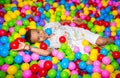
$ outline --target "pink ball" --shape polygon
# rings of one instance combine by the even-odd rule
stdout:
[[[112,4],[111,0],[110,2],[109,0],[108,5],[111,6]]]
[[[120,10],[118,10],[118,14],[120,14]]]
[[[80,3],[80,0],[76,0],[77,3]]]
[[[93,72],[96,72],[101,73],[101,71],[100,67],[96,66],[93,67]]]
[[[110,64],[110,58],[108,57],[104,57],[102,60],[103,63],[106,64]]]
[[[31,56],[27,54],[23,56],[23,61],[26,62],[30,62],[31,60]]]
[[[68,66],[68,68],[71,70],[73,70],[77,67],[76,66],[74,62],[70,62]]]
[[[2,64],[1,70],[5,72],[7,72],[7,70],[9,66],[8,64],[4,64],[3,66]]]
[[[90,50],[90,46],[85,46],[84,49],[85,52],[88,53],[89,53],[91,49]]]
[[[26,10],[28,10],[30,7],[27,5],[26,4],[23,8]]]
[[[103,70],[101,74],[102,74],[102,78],[109,78],[110,74],[107,70]]]
[[[25,55],[24,51],[20,51],[19,50],[18,55],[24,56]]]
[[[84,14],[79,17],[83,20],[85,19],[85,15]]]
[[[17,20],[16,23],[17,25],[22,26],[22,21],[21,20]]]
[[[26,11],[27,10],[23,9],[22,8],[21,13],[25,13]]]
[[[76,70],[72,70],[71,73],[71,75],[76,74],[78,74],[78,71]]]
[[[71,21],[70,26],[75,27],[76,25],[73,21],[72,23]]]
[[[114,26],[116,26],[116,24],[117,23],[113,22],[109,25]]]
[[[44,66],[45,60],[40,60],[40,62],[38,63],[41,68],[45,67]]]
[[[64,58],[64,54],[62,52],[58,52],[57,57],[60,61],[61,60]]]
[[[98,7],[101,8],[102,6],[101,2],[100,4],[99,2]]]
[[[33,61],[34,60],[39,60],[39,55],[35,53],[32,53],[31,57]]]
[[[65,14],[67,16],[71,15],[70,14],[69,11],[66,11]]]
[[[53,57],[54,56],[57,56],[58,52],[58,50],[54,49],[52,52]]]
[[[75,46],[73,52],[74,50],[74,54],[75,53],[80,51],[80,48],[77,46]]]
[[[14,27],[10,27],[9,30],[10,33],[14,32]]]
[[[93,65],[96,66],[100,67],[101,63],[97,60],[95,61],[94,61]]]
[[[96,4],[97,2],[99,5],[100,1],[101,0],[96,0]]]
[[[25,70],[24,72],[23,70],[23,77],[26,78],[30,78],[32,74],[33,73],[29,70]]]
[[[72,0],[72,2],[76,2],[76,0]]]

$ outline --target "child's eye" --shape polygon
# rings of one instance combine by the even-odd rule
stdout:
[[[39,33],[39,31],[36,32]]]

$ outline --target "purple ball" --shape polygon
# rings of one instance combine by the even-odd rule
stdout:
[[[0,17],[0,23],[1,25],[4,21],[4,19]]]
[[[35,16],[34,19],[37,23],[40,19],[40,17],[39,16]]]
[[[45,24],[44,20],[40,20],[39,23],[40,26],[45,26]]]
[[[53,64],[52,69],[57,70],[58,69],[56,64]]]
[[[107,36],[110,36],[111,35],[110,31],[106,31],[103,33]]]
[[[120,64],[120,58],[117,59],[118,64]]]

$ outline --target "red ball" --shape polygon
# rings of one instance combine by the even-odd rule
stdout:
[[[92,7],[96,7],[97,5],[97,3],[95,2],[91,4],[94,6]]]
[[[98,59],[101,63],[103,61],[101,60],[105,57],[103,56],[105,55],[99,54],[97,58],[97,61]]]
[[[95,20],[93,23],[95,25],[99,24],[97,23],[99,22]]]
[[[118,73],[115,78],[120,78],[120,73]]]
[[[35,12],[36,17],[37,16],[40,16],[41,15],[40,12],[36,11],[38,12]]]
[[[32,6],[31,9],[34,13],[37,9],[37,7],[36,6]]]
[[[116,58],[120,58],[120,53],[116,51],[112,52],[112,54],[113,58],[118,59]]]
[[[111,9],[111,11],[116,10],[118,8],[116,6],[112,6]]]
[[[6,36],[9,36],[7,37],[11,36],[11,33],[9,32],[8,31]]]
[[[46,50],[48,47],[46,43],[42,42],[40,45],[40,49],[42,49]]]
[[[45,77],[47,74],[47,69],[43,68],[41,68],[38,72],[40,76],[41,77]]]
[[[6,36],[7,34],[8,33],[4,30],[0,30],[0,38],[2,36]]]
[[[65,36],[61,36],[59,39],[60,42],[62,43],[66,42],[66,40]]]
[[[30,68],[30,69],[32,72],[33,73],[37,73],[38,72],[40,68],[38,64],[33,64]]]
[[[31,17],[28,18],[29,22],[33,21],[35,20]]]
[[[104,21],[104,26],[106,27],[110,26],[110,22]]]
[[[91,17],[90,16],[86,16],[85,20],[88,21],[90,21]]]
[[[95,18],[98,18],[99,16],[99,14],[97,12],[94,14]]]
[[[21,13],[20,16],[24,17],[22,18],[26,17],[26,14],[25,13]]]
[[[19,43],[20,42],[25,42],[27,41],[23,38],[17,38],[15,41]]]
[[[98,25],[101,25],[99,26],[104,25],[104,21],[103,20],[99,20],[98,23]]]
[[[32,74],[30,78],[38,78],[38,76],[36,74]]]
[[[87,27],[87,25],[83,23],[84,24],[80,24],[80,27],[86,29]]]
[[[91,5],[92,5],[93,1],[92,3],[92,0],[88,0],[88,4]]]
[[[89,10],[89,14],[92,14],[94,12],[91,10]]]
[[[19,47],[19,43],[14,41],[15,42],[11,42],[10,44],[10,48],[13,49],[17,49]]]
[[[88,73],[85,71],[81,71],[80,74],[82,76]]]
[[[0,11],[0,17],[4,17],[5,13],[2,11]]]
[[[80,18],[79,12],[76,12],[76,17]]]
[[[76,70],[80,75],[81,71],[80,69],[77,65],[75,70]]]
[[[52,62],[50,61],[45,61],[44,65],[44,69],[45,68],[48,70],[52,68]]]
[[[100,48],[99,47],[95,47],[95,49],[99,52],[100,52]]]
[[[0,4],[0,8],[1,10],[4,6],[4,4]]]

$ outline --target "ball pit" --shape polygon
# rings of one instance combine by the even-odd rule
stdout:
[[[0,0],[0,78],[120,78],[120,2],[117,0]],[[72,21],[75,19],[82,19],[83,23],[76,27],[78,27],[83,28],[89,30],[94,33],[96,33],[103,37],[107,38],[111,38],[115,40],[114,44],[108,44],[101,47],[94,45],[90,44],[87,40],[83,40],[82,43],[85,54],[81,54],[81,50],[78,46],[74,46],[73,52],[72,49],[68,46],[66,37],[62,36],[58,39],[61,44],[60,48],[52,50],[52,52],[49,56],[45,56],[39,55],[35,53],[27,51],[15,51],[11,49],[17,49],[19,46],[18,42],[19,43],[20,41],[30,45],[30,43],[25,41],[24,36],[27,30],[32,29],[40,29],[42,30],[47,22],[60,22],[66,20]],[[36,43],[32,45],[32,46],[40,48],[46,50],[50,45],[50,44],[49,40],[45,40],[44,42],[40,43]],[[77,24],[73,22],[69,23],[65,23],[63,24],[68,25],[74,28]],[[52,33],[52,30],[49,28],[44,31],[49,35],[53,34]],[[88,60],[92,60],[92,63],[88,64]]]

